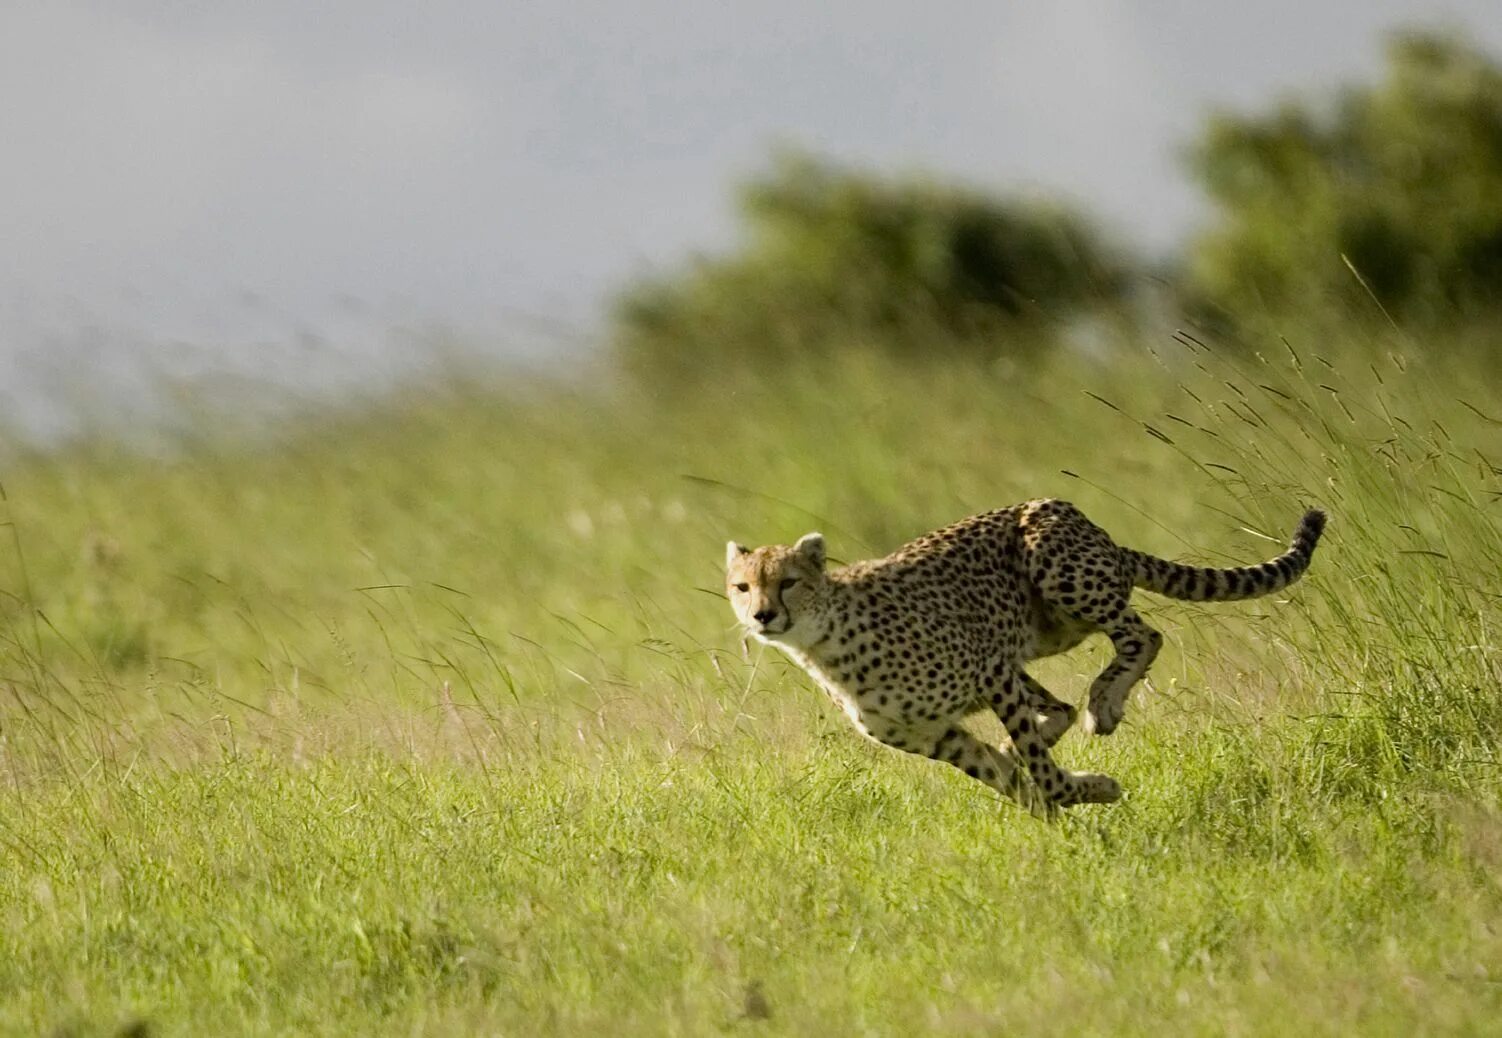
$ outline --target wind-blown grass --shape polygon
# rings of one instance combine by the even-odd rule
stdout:
[[[1065,354],[1029,371],[954,359],[922,367],[857,355],[761,379],[712,373],[671,393],[500,390],[470,383],[298,425],[259,443],[188,442],[170,460],[97,445],[11,460],[3,474],[8,543],[0,558],[0,839],[0,1028],[101,1034],[142,1021],[161,1033],[702,1033],[728,1027],[783,1033],[1193,1032],[1486,1033],[1502,1008],[1502,783],[1500,779],[1498,433],[1488,372],[1407,349],[1284,345],[1230,359],[1188,339],[1097,361]],[[1070,497],[1127,545],[1218,564],[1275,555],[1306,504],[1327,507],[1333,521],[1306,580],[1278,600],[1199,606],[1141,598],[1170,641],[1117,736],[1060,743],[1063,764],[1116,774],[1128,797],[1042,825],[955,772],[862,744],[784,662],[740,648],[719,590],[720,545],[824,531],[837,558],[866,557],[963,514],[1040,495]],[[1054,690],[1076,701],[1106,653],[1097,645],[1036,668]]]

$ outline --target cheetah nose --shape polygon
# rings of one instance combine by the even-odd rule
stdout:
[[[777,617],[777,611],[770,609],[765,609],[754,613],[754,619],[764,625],[769,623]]]

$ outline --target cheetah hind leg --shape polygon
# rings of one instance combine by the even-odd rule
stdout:
[[[1160,633],[1145,623],[1130,606],[1131,583],[1123,576],[1112,587],[1102,573],[1091,573],[1099,583],[1099,590],[1082,592],[1074,586],[1049,578],[1050,583],[1039,583],[1040,592],[1053,608],[1106,634],[1116,650],[1113,659],[1092,682],[1082,727],[1087,734],[1110,735],[1122,720],[1131,689],[1145,674],[1161,648],[1163,639]]]
[[[1162,644],[1162,636],[1139,618],[1129,605],[1134,583],[1120,550],[1104,531],[1078,516],[1079,522],[1064,526],[1059,519],[1046,524],[1026,557],[1028,574],[1036,590],[1050,607],[1109,635],[1117,655],[1091,684],[1083,727],[1087,734],[1109,735],[1121,721],[1132,686],[1144,676]]]
[[[1163,639],[1160,633],[1143,622],[1133,610],[1124,607],[1116,616],[1100,621],[1101,628],[1110,638],[1116,651],[1115,657],[1091,684],[1086,715],[1082,726],[1087,734],[1108,735],[1114,731],[1122,719],[1131,689],[1145,674],[1161,648]]]

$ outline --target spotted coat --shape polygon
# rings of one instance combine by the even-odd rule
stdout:
[[[822,535],[809,534],[791,546],[727,547],[727,593],[738,618],[750,635],[785,652],[814,678],[862,733],[888,746],[946,762],[1009,796],[1044,810],[1119,798],[1120,786],[1106,775],[1065,771],[1054,762],[1049,749],[1075,720],[1076,709],[1058,700],[1023,669],[1028,661],[1068,650],[1093,632],[1111,638],[1116,655],[1091,685],[1084,729],[1105,736],[1118,726],[1131,688],[1146,672],[1163,642],[1160,634],[1141,620],[1129,603],[1134,586],[1189,601],[1230,600],[1267,594],[1288,586],[1304,573],[1325,524],[1324,513],[1310,510],[1304,517],[1287,552],[1258,566],[1217,570],[1181,565],[1118,546],[1071,503],[1037,500],[967,518],[916,539],[884,558],[828,569]],[[966,715],[993,710],[1010,735],[1012,749],[993,748],[960,725]]]

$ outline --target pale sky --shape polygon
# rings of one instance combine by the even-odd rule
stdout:
[[[877,169],[920,169],[998,190],[1053,194],[1076,201],[1131,243],[1162,252],[1183,234],[1198,210],[1174,156],[1211,106],[1264,107],[1280,94],[1324,89],[1377,71],[1381,31],[1398,24],[1453,25],[1502,54],[1502,4],[1495,0],[1263,0],[1088,0],[899,4],[868,0],[759,0],[755,3],[456,0],[214,3],[5,0],[0,18],[0,384],[15,385],[75,347],[83,329],[93,356],[109,358],[176,340],[179,350],[154,353],[159,366],[228,364],[254,370],[254,346],[286,347],[310,333],[359,354],[383,349],[385,328],[444,324],[496,339],[529,339],[542,317],[586,327],[608,290],[732,240],[731,184],[762,166],[778,141]]]

